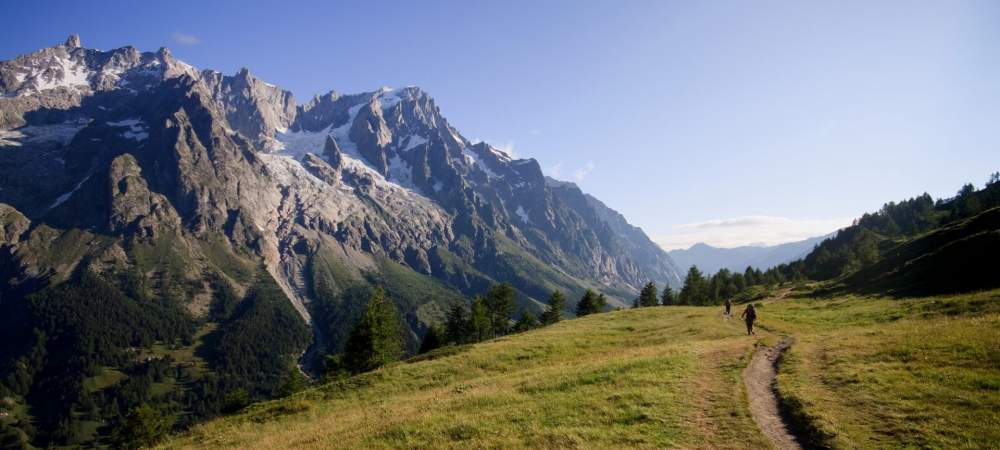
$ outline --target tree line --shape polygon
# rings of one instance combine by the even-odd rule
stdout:
[[[515,303],[515,290],[509,283],[493,284],[484,295],[477,295],[469,305],[455,304],[448,311],[443,322],[429,326],[425,332],[418,353],[425,353],[445,346],[470,344],[554,324],[563,320],[567,304],[566,296],[558,289],[552,293],[543,311],[537,316],[529,310],[523,309],[518,312]],[[327,357],[327,372],[330,378],[369,371],[398,360],[404,356],[403,337],[404,325],[394,304],[382,288],[378,287],[373,291],[360,318],[351,329],[342,354]],[[603,312],[607,307],[607,297],[588,288],[577,303],[575,311],[577,317]]]
[[[841,230],[833,237],[822,242],[804,258],[776,268],[787,278],[806,278],[820,281],[833,279],[850,274],[872,265],[893,248],[898,240],[910,238],[958,221],[970,218],[993,208],[1000,207],[1000,172],[992,174],[983,188],[978,190],[971,182],[963,185],[954,197],[934,200],[928,193],[903,201],[886,203],[878,212],[864,214],[849,226]]]
[[[691,266],[685,277],[683,286],[677,293],[668,285],[664,285],[662,292],[658,292],[655,282],[648,282],[642,289],[639,296],[633,301],[633,308],[661,306],[689,305],[698,306],[722,304],[727,298],[736,301],[749,300],[750,287],[759,286],[771,287],[789,280],[777,267],[764,271],[748,266],[744,272],[732,272],[724,268],[712,275],[706,275],[696,266]]]

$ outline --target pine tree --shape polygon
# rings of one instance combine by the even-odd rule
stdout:
[[[676,300],[675,295],[672,289],[669,285],[665,285],[661,297],[661,304],[664,306],[668,306],[676,304]]]
[[[513,330],[516,332],[522,332],[530,330],[539,327],[540,325],[539,321],[536,318],[530,311],[523,311],[519,320],[515,324]]]
[[[470,339],[469,319],[465,306],[458,304],[454,304],[451,308],[446,316],[445,331],[446,342],[461,344],[468,342]]]
[[[638,301],[640,307],[646,307],[655,306],[659,304],[657,296],[657,289],[655,283],[649,282],[642,288]]]
[[[549,299],[547,309],[541,314],[541,323],[544,325],[550,325],[558,322],[562,320],[563,314],[565,307],[566,301],[565,297],[561,291],[555,290]]]
[[[386,296],[381,287],[375,289],[361,318],[351,331],[345,344],[344,361],[348,369],[355,373],[373,370],[381,366],[399,359],[403,353],[400,322],[395,305]]]
[[[426,332],[421,343],[418,353],[425,353],[441,347],[445,344],[446,340],[445,334],[439,325],[431,325]]]
[[[476,296],[473,301],[471,308],[471,312],[469,322],[469,333],[471,342],[479,342],[490,338],[492,333],[492,324],[488,310],[484,299],[480,296]]]
[[[742,273],[737,272],[733,274],[732,281],[735,287],[734,294],[743,291],[746,287],[745,279]]]
[[[604,293],[600,293],[597,297],[595,301],[594,300],[595,313],[599,313],[604,312],[607,305],[607,299]]]
[[[506,334],[509,330],[511,317],[515,310],[514,295],[514,289],[508,282],[496,285],[492,285],[486,296],[486,303],[490,318],[492,335],[494,337]]]
[[[576,312],[577,318],[598,312],[597,307],[597,295],[592,289],[587,289],[581,300],[577,303]]]
[[[692,266],[689,270],[683,287],[678,297],[679,303],[685,305],[704,305],[707,299],[707,289],[706,282],[701,272],[696,266]]]

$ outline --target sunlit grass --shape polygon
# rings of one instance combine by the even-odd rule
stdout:
[[[466,347],[441,349],[435,354],[297,394],[291,398],[254,405],[239,414],[196,427],[166,447],[313,448],[762,448],[768,446],[750,416],[740,376],[758,339],[772,344],[779,334],[793,335],[796,340],[782,367],[778,382],[782,394],[830,445],[838,447],[984,447],[997,442],[1000,375],[999,292],[972,295],[908,300],[848,298],[765,301],[760,309],[761,337],[745,337],[741,321],[723,319],[720,308],[676,307],[621,311],[567,321],[547,328]]]
[[[777,383],[782,395],[801,407],[817,428],[823,443],[840,448],[987,448],[996,446],[1000,441],[1000,300],[997,293],[923,299],[891,300],[837,299],[824,308],[798,302],[774,306],[775,314],[783,320],[774,328],[796,335],[796,342],[781,369]]]

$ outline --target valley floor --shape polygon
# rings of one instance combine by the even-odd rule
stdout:
[[[164,448],[766,448],[771,445],[751,416],[742,375],[759,344],[774,346],[783,336],[793,336],[794,343],[785,353],[777,377],[778,394],[803,442],[838,448],[986,448],[1000,445],[1000,290],[967,295],[913,299],[835,298],[828,299],[776,298],[761,302],[758,337],[747,337],[741,320],[724,318],[720,307],[658,307],[599,314],[472,346],[448,347],[426,356],[343,381],[312,389],[282,400],[254,405],[236,415],[201,425],[165,444]]]

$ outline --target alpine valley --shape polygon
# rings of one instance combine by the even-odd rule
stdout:
[[[487,143],[470,141],[446,121],[434,99],[416,86],[346,95],[333,91],[298,104],[289,91],[257,79],[246,68],[233,75],[197,69],[174,58],[167,48],[145,53],[129,46],[105,51],[84,48],[75,35],[64,43],[0,63],[0,335],[0,376],[4,406],[22,437],[37,446],[88,445],[108,436],[110,424],[141,403],[156,401],[183,425],[274,395],[298,370],[311,374],[325,355],[338,353],[375,286],[383,287],[406,323],[404,349],[412,355],[430,324],[441,323],[447,310],[504,281],[512,284],[518,309],[538,313],[553,290],[562,290],[573,303],[587,288],[606,294],[610,308],[628,305],[646,282],[680,286],[680,273],[668,255],[622,216],[571,183],[547,178],[534,159],[516,159]]]

